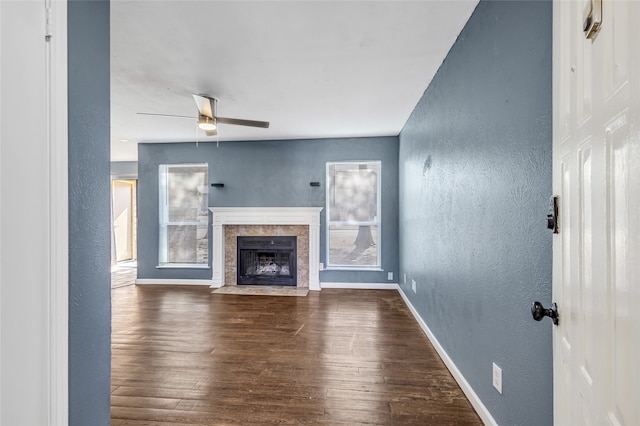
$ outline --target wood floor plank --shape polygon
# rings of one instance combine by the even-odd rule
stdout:
[[[173,424],[242,425],[283,424],[381,425],[394,424],[481,424],[480,420],[396,291],[328,289],[301,297],[249,296],[210,293],[209,289],[165,286],[125,286],[112,289],[112,425]]]

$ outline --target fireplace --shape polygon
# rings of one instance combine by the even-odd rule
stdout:
[[[297,242],[295,236],[237,236],[237,285],[266,285],[297,286],[296,253],[296,246]]]
[[[323,207],[209,207],[212,214],[212,288],[218,288],[227,285],[237,285],[237,237],[258,235],[297,236],[297,287],[307,287],[311,290],[320,290],[319,272],[320,230],[320,213]]]

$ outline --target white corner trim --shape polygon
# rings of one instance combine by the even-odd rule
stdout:
[[[68,286],[68,251],[69,247],[68,234],[68,96],[67,77],[67,0],[46,1],[46,7],[50,8],[50,19],[52,35],[49,42],[45,42],[46,56],[47,94],[49,153],[49,197],[48,202],[50,210],[49,221],[49,270],[50,278],[49,307],[49,345],[48,424],[68,424],[68,418]]]
[[[321,282],[321,288],[328,288],[351,289],[366,289],[389,290],[399,290],[399,287],[397,283],[358,283],[336,282]]]
[[[0,43],[0,99],[2,99],[2,46]],[[2,363],[2,340],[0,337],[0,384],[3,383]],[[2,241],[2,200],[0,197],[0,241]],[[2,148],[3,144],[2,139],[2,132],[0,131],[0,166],[2,166]],[[4,399],[2,396],[2,386],[0,386],[0,419],[2,418],[2,402]],[[0,274],[0,307],[2,307],[2,274]],[[2,128],[2,107],[0,102],[0,129]],[[0,267],[2,267],[2,248],[0,243]],[[2,323],[2,317],[0,314],[0,330],[3,330]],[[2,7],[0,7],[0,23],[2,20]],[[2,177],[0,173],[0,191],[2,188]],[[0,30],[0,37],[2,36],[1,29]]]
[[[446,352],[417,311],[406,296],[404,292],[399,288],[398,290],[403,300],[432,344],[458,384],[473,406],[485,425],[497,425],[496,421],[457,367],[453,361]]]
[[[151,279],[136,279],[135,282],[136,285],[172,285],[195,286],[211,286],[211,280],[205,279]]]

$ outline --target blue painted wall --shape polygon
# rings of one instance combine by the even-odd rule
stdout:
[[[209,164],[209,183],[224,182],[224,189],[210,188],[209,206],[226,207],[325,206],[325,165],[327,161],[366,160],[382,160],[382,272],[366,271],[322,271],[320,276],[321,282],[345,282],[378,283],[388,282],[386,272],[393,272],[397,278],[398,259],[398,137],[392,137],[341,139],[234,142],[220,143],[219,148],[213,143],[200,143],[198,147],[193,143],[157,144],[140,144],[138,153],[139,193],[138,215],[139,219],[138,242],[138,278],[183,279],[211,279],[211,270],[158,269],[158,165],[165,163],[184,163],[205,162]],[[325,262],[326,250],[324,215],[323,210],[321,232],[321,262]],[[321,187],[310,187],[310,181],[321,181]]]
[[[536,323],[531,319],[530,304],[536,299],[548,305],[551,298],[552,235],[544,226],[551,190],[551,120],[552,82],[551,65],[552,7],[549,1],[481,1],[400,134],[400,248],[401,272],[407,276],[407,284],[401,284],[402,289],[485,405],[499,424],[552,424],[552,353],[551,322]],[[492,388],[492,361],[503,369],[503,396]],[[412,278],[417,284],[416,294],[411,289]]]
[[[110,421],[110,322],[111,318],[110,269],[109,189],[110,175],[110,128],[109,28],[110,22],[109,1],[82,1],[70,0],[68,4],[68,79],[69,189],[69,425],[108,425]]]

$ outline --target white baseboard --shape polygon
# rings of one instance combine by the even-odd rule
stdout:
[[[211,280],[199,279],[136,279],[135,282],[136,285],[179,285],[202,286],[211,286]]]
[[[405,303],[432,344],[458,384],[461,388],[473,406],[485,425],[497,425],[496,421],[462,374],[455,364],[438,341],[422,318],[401,289],[397,289]]]
[[[139,285],[205,285],[211,288],[219,288],[223,285],[216,285],[212,284],[212,280],[194,279],[136,279],[134,284]],[[321,288],[359,289],[399,290],[399,287],[397,283],[348,283],[326,282],[321,282]]]
[[[321,282],[320,285],[321,289],[326,288],[352,289],[371,289],[398,290],[399,288],[398,283],[355,283],[325,282]]]

